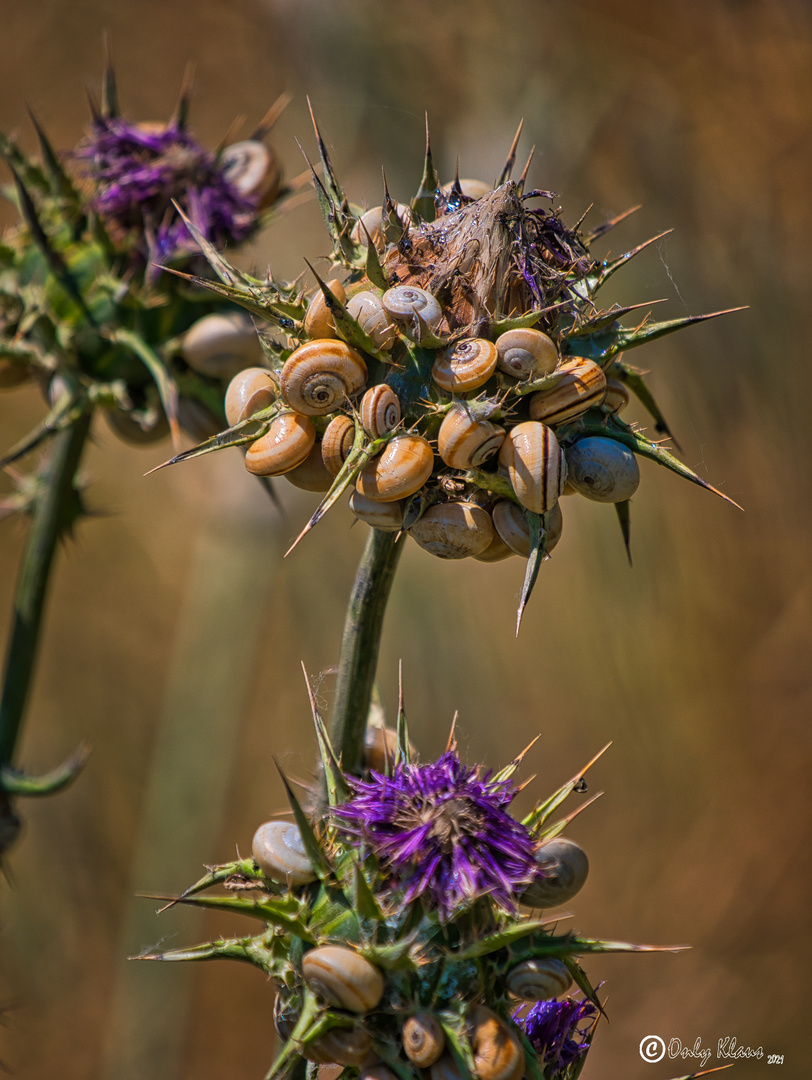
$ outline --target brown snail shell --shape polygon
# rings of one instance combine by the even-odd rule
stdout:
[[[529,525],[521,507],[509,499],[501,499],[492,509],[493,524],[497,534],[512,552],[525,558],[530,556],[530,534]],[[545,549],[548,554],[559,541],[563,526],[563,515],[557,501],[545,515]]]
[[[433,469],[434,455],[429,443],[419,435],[406,434],[392,438],[381,454],[369,461],[358,477],[355,489],[368,498],[384,502],[394,501],[416,493],[428,479]]]
[[[602,403],[602,408],[611,413],[617,413],[628,405],[630,400],[630,393],[625,384],[618,380],[614,379],[607,379],[606,388],[606,393]]]
[[[367,377],[366,365],[360,353],[339,339],[317,339],[299,346],[290,356],[283,366],[280,377],[281,394],[286,403],[299,412],[309,416],[324,415],[342,406],[346,400],[363,387]]]
[[[397,330],[391,318],[386,311],[380,296],[371,291],[361,291],[351,296],[346,305],[348,313],[354,318],[378,349],[389,351],[397,338]]]
[[[444,1053],[429,1069],[429,1076],[430,1080],[464,1080],[463,1074],[450,1054]]]
[[[501,538],[494,524],[493,538],[489,546],[484,551],[472,557],[476,560],[485,563],[493,563],[501,561],[514,556],[516,554]]]
[[[352,949],[342,946],[327,945],[312,949],[304,955],[302,963],[302,975],[307,986],[331,1005],[354,1012],[363,1013],[375,1008],[379,1003],[384,993],[384,978],[381,970]]]
[[[380,725],[369,725],[366,730],[364,740],[364,760],[367,768],[381,774],[385,773],[388,761],[390,768],[394,761],[397,749],[397,733],[395,729]],[[416,758],[417,753],[410,740],[409,747],[411,761]]]
[[[302,1054],[307,1060],[320,1064],[336,1063],[346,1066],[360,1066],[366,1063],[379,1060],[372,1050],[372,1039],[369,1033],[362,1028],[336,1028],[327,1031],[302,1047]]]
[[[338,415],[332,419],[325,430],[321,444],[321,449],[323,461],[329,473],[333,476],[337,476],[352,448],[355,436],[355,425],[352,419],[344,415]]]
[[[286,412],[280,414],[273,419],[266,434],[251,443],[245,457],[245,465],[248,471],[256,475],[274,476],[284,474],[302,463],[308,455],[315,442],[316,434],[314,426],[310,419],[295,412]]]
[[[450,393],[461,393],[481,387],[491,376],[495,370],[498,357],[497,347],[494,343],[482,338],[472,338],[461,341],[439,355],[432,368],[432,378],[438,386]]]
[[[591,436],[579,440],[571,445],[567,451],[570,484],[581,494],[594,501],[609,503],[621,502],[631,498],[640,483],[639,467],[634,453],[618,441],[598,436]]]
[[[226,391],[224,405],[227,422],[232,426],[272,404],[276,397],[276,386],[268,369],[260,367],[250,367],[239,372],[232,379]]]
[[[460,559],[483,553],[493,540],[493,528],[490,516],[483,508],[473,503],[459,502],[433,503],[408,531],[420,547],[432,554],[444,559]]]
[[[327,305],[323,291],[319,288],[310,301],[304,320],[304,328],[308,337],[312,339],[336,338],[335,324],[331,313]],[[336,299],[343,304],[346,299],[346,294],[343,284],[337,279],[331,279],[326,282],[327,287]]]
[[[402,529],[403,523],[404,503],[399,500],[384,502],[366,497],[356,490],[351,493],[349,500],[349,506],[355,516],[371,527],[387,532],[397,532]]]
[[[369,388],[362,397],[359,410],[362,425],[367,433],[374,439],[379,438],[387,432],[392,430],[400,423],[401,415],[400,402],[394,391],[387,385],[382,383]]]
[[[485,1006],[479,1005],[473,1008],[469,1015],[472,1027],[470,1040],[475,1062],[474,1073],[481,1080],[519,1080],[524,1069],[525,1061],[524,1052],[517,1037],[497,1015]]]
[[[546,512],[559,498],[567,478],[567,464],[563,452],[553,431],[545,425],[532,420],[515,425],[510,431],[499,453],[499,463],[507,468],[509,478],[518,499],[526,508],[540,514]]]
[[[441,1025],[434,1015],[428,1012],[418,1012],[404,1022],[402,1030],[402,1042],[405,1055],[416,1065],[421,1068],[428,1068],[440,1058],[445,1048],[445,1036]]]
[[[536,392],[530,397],[529,412],[531,419],[541,421],[549,425],[559,424],[569,421],[602,402],[606,388],[606,378],[600,366],[586,358],[573,358],[560,365],[557,372],[561,374],[559,381],[550,389]]]
[[[552,957],[525,960],[514,967],[507,974],[506,983],[509,993],[523,1001],[534,1002],[555,998],[565,993],[570,987],[573,981],[569,971],[560,959]]]
[[[396,286],[383,293],[382,300],[385,311],[404,331],[411,339],[418,342],[436,330],[442,318],[442,310],[440,304],[431,293],[415,286]]]
[[[544,876],[534,881],[525,889],[520,898],[521,903],[527,906],[543,908],[553,907],[568,901],[578,893],[586,881],[589,870],[589,864],[587,856],[583,849],[575,842],[563,837],[557,837],[544,844],[537,852],[536,859],[539,866],[544,872]]]
[[[496,342],[498,357],[497,365],[499,369],[517,378],[524,379],[551,373],[557,366],[559,359],[557,347],[549,336],[538,330],[531,328],[516,328],[501,335]]]
[[[447,465],[459,469],[477,468],[500,449],[505,437],[505,429],[486,420],[475,420],[462,404],[455,404],[444,417],[438,433],[438,451],[441,458]]]
[[[259,207],[266,207],[272,203],[279,191],[281,179],[281,173],[274,154],[265,144],[257,140],[243,140],[230,144],[224,148],[220,157],[220,164],[227,180],[243,195],[256,200]]]
[[[294,823],[282,821],[270,821],[263,824],[256,830],[252,842],[252,854],[255,861],[266,876],[279,884],[302,885],[313,881],[317,876],[304,847],[300,831]]]
[[[323,461],[321,445],[316,442],[303,462],[284,474],[286,479],[297,488],[311,492],[326,492],[331,487],[334,477],[327,469]]]
[[[256,330],[250,316],[241,312],[210,313],[195,322],[183,337],[182,352],[185,360],[192,369],[203,375],[218,378],[231,378],[248,366],[262,364],[263,354]]]

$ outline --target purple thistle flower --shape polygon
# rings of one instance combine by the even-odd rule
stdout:
[[[490,773],[462,764],[452,750],[435,762],[424,765],[399,764],[390,778],[373,772],[371,781],[350,780],[356,797],[333,810],[347,833],[362,838],[380,860],[383,871],[391,876],[390,887],[406,904],[421,896],[428,907],[437,909],[445,922],[480,897],[488,895],[501,907],[514,912],[518,895],[540,872],[535,859],[536,845],[527,829],[505,811],[516,793],[508,780],[490,781]]]
[[[520,1009],[512,1018],[522,1027],[529,1041],[541,1059],[545,1077],[552,1080],[564,1075],[567,1069],[587,1052],[589,1044],[585,1039],[594,1022],[598,1010],[591,1001],[567,999],[563,1001],[547,1000],[538,1002],[522,1017]],[[580,1029],[578,1025],[588,1018],[590,1022],[588,1029]]]

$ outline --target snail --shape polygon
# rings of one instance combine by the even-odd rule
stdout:
[[[530,398],[529,411],[531,418],[551,425],[564,423],[584,413],[591,407],[599,405],[603,399],[606,388],[606,378],[601,368],[590,359],[574,358],[560,365],[557,372],[562,376],[553,388],[534,393]]]
[[[555,998],[566,992],[572,984],[573,980],[568,970],[562,961],[554,957],[527,959],[513,967],[507,974],[506,983],[509,993],[523,1001],[534,1002]]]
[[[401,420],[401,412],[399,399],[392,389],[386,384],[378,384],[368,389],[362,397],[359,410],[362,425],[367,433],[374,439],[379,438],[387,432],[393,430]]]
[[[417,342],[430,335],[437,329],[442,318],[442,310],[439,303],[432,294],[423,289],[413,286],[396,286],[383,293],[382,302],[385,310],[392,320],[399,324],[410,338]]]
[[[602,408],[608,412],[612,413],[616,413],[623,409],[630,402],[630,394],[625,384],[615,379],[607,379],[606,388],[606,393],[602,403]]]
[[[482,552],[472,557],[477,561],[488,563],[499,562],[511,557],[516,554],[502,539],[497,530],[494,523],[493,537],[488,547]]]
[[[455,1061],[450,1054],[446,1053],[441,1056],[429,1069],[429,1076],[430,1080],[464,1080],[464,1075],[458,1067]],[[466,1070],[465,1077],[468,1075]]]
[[[384,979],[381,970],[352,949],[342,946],[328,945],[314,948],[305,954],[302,961],[302,975],[307,986],[331,1005],[354,1012],[363,1013],[375,1008],[379,1003],[384,993]]]
[[[232,379],[226,391],[224,403],[226,418],[230,427],[272,404],[276,397],[276,387],[269,370],[261,367],[249,367],[236,374]]]
[[[240,194],[256,201],[259,207],[268,207],[278,195],[281,179],[281,173],[275,156],[265,144],[257,140],[242,140],[226,146],[221,153],[220,162],[224,176]]]
[[[120,409],[105,409],[104,415],[110,427],[121,439],[133,445],[147,445],[160,440],[169,434],[169,424],[163,409],[157,408],[152,412],[149,421],[145,418],[143,423],[132,414]]]
[[[358,1080],[398,1080],[398,1076],[390,1069],[382,1064],[376,1064],[361,1069]]]
[[[472,338],[461,341],[439,355],[432,368],[432,378],[438,386],[450,393],[461,393],[478,388],[488,380],[495,370],[498,357],[497,347],[494,343],[481,338]]]
[[[387,532],[399,532],[403,526],[404,503],[399,500],[387,502],[368,498],[356,490],[351,493],[349,500],[349,506],[355,516],[371,527]]]
[[[595,436],[591,436],[576,441],[567,450],[570,483],[581,494],[594,501],[609,503],[622,502],[632,497],[639,484],[639,467],[634,453],[616,440]]]
[[[336,1063],[346,1066],[359,1066],[377,1061],[378,1057],[372,1049],[372,1039],[369,1033],[360,1027],[348,1028],[335,1027],[302,1046],[302,1054],[307,1060],[320,1064]]]
[[[354,294],[347,302],[346,306],[348,313],[352,316],[378,349],[387,351],[391,349],[397,337],[397,331],[392,319],[387,313],[379,296],[371,291],[361,291]]]
[[[384,502],[394,501],[416,493],[428,479],[433,469],[434,455],[429,443],[419,435],[404,434],[391,439],[381,454],[369,461],[356,480],[356,489],[367,498]]]
[[[580,846],[567,838],[557,837],[544,844],[536,853],[536,862],[545,875],[535,880],[525,889],[520,898],[520,902],[527,906],[543,908],[552,907],[568,901],[578,893],[585,883],[589,870],[589,862],[586,854]]]
[[[442,1027],[436,1017],[426,1011],[417,1013],[405,1020],[402,1030],[402,1041],[404,1053],[419,1068],[430,1068],[441,1056],[445,1048],[445,1038]]]
[[[469,1016],[472,1027],[470,1038],[474,1059],[474,1073],[481,1080],[518,1080],[522,1075],[525,1064],[524,1052],[517,1037],[497,1015],[485,1006],[477,1005],[470,1011]]]
[[[382,250],[385,244],[384,228],[385,224],[383,206],[376,206],[364,212],[352,228],[351,237],[353,242],[364,247],[368,246],[369,238],[377,248]],[[404,229],[409,226],[411,219],[411,212],[408,206],[396,202],[395,212]]]
[[[505,438],[505,429],[486,420],[476,420],[462,404],[455,404],[444,417],[438,433],[438,451],[441,458],[447,465],[459,469],[478,468],[500,448]]]
[[[493,527],[488,512],[474,503],[460,502],[448,502],[431,505],[408,531],[420,547],[432,554],[445,559],[460,559],[483,553],[493,540]]]
[[[533,421],[528,421],[516,425],[509,433],[499,452],[499,463],[507,469],[508,476],[518,499],[526,508],[540,514],[546,512],[556,502],[567,480],[567,464],[563,452],[553,431],[546,425]]]
[[[314,426],[310,419],[295,412],[284,412],[275,417],[271,422],[268,431],[249,446],[245,458],[245,465],[248,471],[256,475],[270,476],[283,474],[301,464],[309,454],[315,442],[316,434]]]
[[[302,490],[313,492],[325,492],[329,490],[334,478],[323,463],[321,444],[315,443],[306,458],[297,466],[284,474],[286,479],[296,487]]]
[[[364,386],[367,376],[366,365],[360,353],[339,339],[316,339],[300,346],[290,355],[282,368],[280,379],[281,394],[286,403],[299,412],[311,416],[321,416],[333,411]]]
[[[530,531],[528,522],[522,509],[510,499],[502,499],[495,504],[491,512],[494,528],[497,534],[512,552],[525,558],[530,556]],[[563,516],[557,501],[545,515],[542,525],[545,535],[545,550],[548,554],[560,540],[563,524]]]
[[[520,379],[524,379],[550,373],[556,368],[559,358],[557,349],[551,338],[542,332],[531,328],[518,328],[506,332],[497,339],[496,344],[498,354],[497,367],[506,373]]]
[[[252,842],[252,854],[255,861],[266,876],[279,884],[302,885],[315,880],[316,874],[304,847],[299,829],[293,822],[270,821],[263,824],[256,830]]]
[[[459,189],[465,197],[472,200],[476,200],[487,194],[493,190],[493,186],[481,180],[469,178],[464,178],[444,184],[441,190],[443,194],[447,197],[453,193],[455,186]]]
[[[304,321],[304,329],[309,339],[327,339],[336,337],[335,324],[331,313],[327,305],[323,291],[319,289],[312,298],[308,306]],[[343,304],[346,299],[346,293],[342,283],[337,279],[331,279],[325,283],[333,296]]]
[[[231,378],[245,367],[262,364],[263,354],[256,330],[249,315],[238,312],[209,314],[196,321],[184,335],[181,345],[183,357],[191,368],[201,374],[216,378]]]
[[[367,768],[381,774],[386,773],[387,761],[391,767],[394,761],[397,748],[397,733],[394,729],[381,725],[369,724],[366,730],[364,738],[364,760]],[[417,756],[417,752],[410,740],[409,745],[410,760],[414,761]],[[393,504],[377,504],[385,506]]]
[[[352,448],[355,436],[355,425],[352,419],[344,415],[338,415],[331,420],[324,432],[321,444],[321,450],[323,461],[329,473],[333,476],[337,476]]]

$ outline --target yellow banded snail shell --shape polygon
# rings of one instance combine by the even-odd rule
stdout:
[[[266,434],[251,443],[245,457],[245,465],[248,471],[256,475],[274,476],[284,474],[302,463],[308,455],[315,442],[316,434],[314,426],[310,419],[295,412],[286,412],[280,414],[273,419]]]
[[[303,844],[300,831],[294,823],[282,821],[270,821],[263,824],[256,830],[252,842],[252,854],[255,861],[266,876],[280,884],[303,885],[315,880],[316,876]]]
[[[616,440],[595,436],[591,436],[579,440],[570,446],[567,451],[570,484],[581,494],[594,501],[612,503],[625,501],[635,493],[639,484],[639,467],[634,453]]]
[[[498,354],[497,367],[506,373],[520,379],[551,373],[557,366],[559,358],[557,348],[549,336],[538,330],[530,328],[516,328],[501,335],[496,342]]]
[[[319,288],[310,301],[304,320],[304,328],[308,337],[312,339],[336,338],[335,322],[326,302],[323,291]],[[346,292],[341,282],[337,279],[331,279],[325,283],[333,296],[343,304],[346,299]]]
[[[363,1013],[375,1008],[379,1003],[384,993],[384,979],[380,969],[353,950],[343,946],[326,945],[312,949],[304,955],[302,963],[303,978],[307,986],[331,1005],[354,1012]]]
[[[303,462],[284,474],[286,479],[297,488],[311,492],[327,492],[331,486],[334,478],[324,464],[320,445],[316,442]]]
[[[525,1067],[525,1055],[518,1038],[498,1016],[485,1006],[479,1005],[473,1008],[469,1015],[472,1024],[471,1039],[471,1046],[474,1056],[474,1073],[481,1080],[519,1080]]]
[[[352,419],[344,415],[338,415],[331,420],[324,432],[321,444],[321,449],[323,461],[329,473],[333,476],[337,476],[352,448],[355,436],[355,425]]]
[[[579,416],[590,408],[600,404],[605,394],[606,378],[601,368],[593,361],[583,358],[575,358],[559,365],[558,372],[562,378],[550,389],[536,392],[530,398],[529,413],[532,420],[542,421],[547,424],[560,424]]]
[[[602,408],[611,413],[616,413],[623,409],[630,402],[630,394],[628,389],[625,384],[618,380],[614,379],[607,379],[606,389],[606,393],[602,403]]]
[[[494,343],[482,338],[472,338],[461,341],[439,355],[432,368],[432,378],[438,386],[450,393],[461,393],[481,387],[491,376],[495,370],[498,357],[497,347]]]
[[[588,857],[582,848],[575,842],[563,837],[557,837],[543,845],[536,854],[536,862],[544,872],[544,876],[535,880],[525,889],[520,898],[520,902],[526,906],[544,908],[556,906],[566,902],[576,895],[584,885],[589,871]]]
[[[546,425],[531,420],[516,425],[510,431],[499,452],[499,463],[507,468],[508,476],[518,499],[526,508],[540,514],[546,512],[558,499],[567,479],[567,464],[563,452],[553,431]]]
[[[408,1018],[402,1027],[402,1042],[405,1055],[416,1065],[421,1068],[428,1068],[440,1058],[445,1048],[445,1035],[439,1022],[430,1012],[419,1012]]]
[[[500,449],[505,437],[505,429],[486,420],[477,420],[470,415],[463,405],[457,404],[452,407],[444,418],[438,433],[438,451],[441,458],[447,465],[459,469],[477,468]]]
[[[275,198],[280,188],[281,174],[275,156],[265,144],[257,140],[243,140],[228,145],[223,149],[220,159],[220,164],[226,179],[243,195],[256,200],[259,207],[267,207]]]
[[[299,346],[289,357],[282,368],[280,377],[281,393],[286,403],[299,412],[311,416],[321,416],[333,411],[364,386],[367,376],[366,365],[360,353],[339,339],[317,339]]]
[[[264,357],[256,330],[249,315],[239,312],[212,313],[203,317],[193,324],[184,336],[181,347],[184,358],[191,368],[201,374],[217,378],[231,378],[247,366],[260,364]]]
[[[374,439],[379,438],[385,433],[394,429],[400,421],[401,417],[400,403],[396,394],[388,385],[381,383],[369,388],[362,397],[359,410],[362,425],[367,433]]]
[[[491,512],[495,531],[511,551],[525,558],[530,556],[530,531],[528,522],[521,508],[510,499],[502,499],[494,506]],[[546,512],[543,526],[545,533],[545,550],[548,554],[559,541],[563,526],[563,515],[557,502]]]
[[[408,337],[418,342],[437,329],[442,318],[442,310],[439,303],[431,293],[415,286],[396,286],[384,292],[382,299],[383,306],[388,315],[403,328]]]
[[[405,434],[391,439],[381,454],[369,461],[356,480],[356,489],[367,498],[384,502],[395,501],[416,493],[428,479],[433,469],[434,455],[429,443],[420,436]]]
[[[408,531],[418,545],[431,554],[446,559],[460,559],[483,553],[493,540],[493,528],[490,516],[483,508],[473,503],[459,502],[433,503]]]
[[[372,1050],[372,1038],[366,1030],[358,1027],[345,1029],[335,1027],[302,1046],[302,1054],[307,1060],[320,1064],[336,1063],[346,1066],[359,1066],[379,1059]]]
[[[369,526],[385,532],[397,532],[402,529],[404,508],[404,503],[399,500],[388,502],[368,498],[356,490],[351,493],[349,500],[349,507],[356,517],[363,521]]]
[[[506,983],[509,993],[523,1001],[532,1002],[555,998],[566,992],[572,984],[573,980],[568,970],[561,960],[552,957],[525,960],[514,967],[507,974]]]
[[[249,367],[236,374],[228,385],[225,396],[224,405],[227,422],[232,426],[272,404],[276,397],[276,386],[268,369],[260,367]]]
[[[377,348],[388,351],[392,348],[397,336],[397,331],[391,317],[387,314],[380,296],[370,291],[361,291],[353,295],[348,301],[346,305],[348,313],[354,318]]]

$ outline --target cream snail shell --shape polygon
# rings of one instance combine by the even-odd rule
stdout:
[[[611,413],[617,413],[628,405],[630,400],[630,394],[628,389],[625,384],[618,380],[612,379],[607,379],[606,389],[606,393],[602,403],[602,408]]]
[[[570,484],[581,494],[594,501],[612,503],[625,501],[635,493],[639,484],[639,467],[634,453],[616,440],[595,436],[591,436],[579,440],[570,446],[567,451]]]
[[[434,455],[429,443],[420,436],[405,434],[391,439],[381,454],[369,461],[360,474],[356,482],[356,489],[367,498],[384,502],[399,500],[417,492],[429,478],[433,469]]]
[[[316,879],[316,874],[304,847],[299,829],[293,822],[270,821],[263,824],[256,830],[252,842],[252,854],[255,861],[266,876],[279,884],[304,885]]]
[[[359,409],[362,427],[374,440],[397,427],[401,417],[400,401],[394,391],[387,385],[383,383],[369,388],[362,397]]]
[[[534,1002],[555,998],[566,992],[572,984],[573,980],[568,970],[561,960],[552,957],[525,960],[514,967],[507,974],[506,983],[509,993],[523,1001]]]
[[[512,552],[525,558],[530,556],[530,531],[528,522],[521,508],[510,499],[502,499],[492,509],[493,524],[497,534]],[[563,526],[563,515],[557,501],[545,514],[544,528],[545,534],[545,550],[548,554],[559,541]]]
[[[493,540],[493,528],[490,516],[483,508],[473,503],[459,502],[433,503],[408,531],[421,548],[438,557],[448,559],[460,559],[483,553]]]
[[[403,523],[404,503],[399,500],[387,502],[368,498],[355,489],[349,497],[349,507],[356,517],[363,521],[369,526],[385,532],[397,532],[402,529]]]
[[[438,433],[438,451],[441,458],[447,465],[459,469],[477,468],[500,449],[505,437],[505,429],[486,420],[475,420],[462,404],[455,404],[444,417]]]
[[[388,761],[390,767],[394,763],[397,747],[397,733],[395,729],[380,725],[369,725],[366,730],[364,738],[364,761],[367,768],[381,774],[385,773]],[[417,753],[410,740],[409,745],[410,759],[415,760]],[[386,506],[391,504],[377,504]]]
[[[326,302],[323,291],[319,288],[310,301],[304,320],[304,328],[307,335],[310,339],[324,339],[336,337],[335,323]],[[337,279],[330,279],[326,284],[331,293],[342,305],[346,299],[346,293],[342,283]]]
[[[303,978],[307,986],[331,1005],[354,1012],[363,1013],[375,1008],[379,1003],[384,993],[384,978],[380,969],[353,950],[343,946],[326,945],[312,949],[305,954],[302,963]]]
[[[274,199],[279,191],[281,175],[275,156],[265,144],[257,140],[243,140],[229,145],[224,148],[220,157],[220,164],[227,180],[243,195],[256,200],[260,207],[267,207]]]
[[[520,1080],[525,1066],[525,1055],[518,1038],[498,1016],[485,1006],[479,1005],[473,1008],[469,1015],[472,1026],[470,1041],[474,1057],[474,1073],[481,1080]]]
[[[317,339],[299,346],[289,357],[282,368],[280,378],[281,394],[286,403],[299,412],[311,416],[324,415],[337,409],[350,397],[363,387],[367,377],[366,365],[360,353],[339,339]]]
[[[348,313],[354,318],[377,348],[387,351],[391,349],[397,337],[397,331],[392,319],[387,313],[380,297],[376,293],[369,291],[362,291],[354,294],[346,303]]]
[[[467,198],[475,200],[491,192],[493,189],[492,185],[480,180],[471,178],[458,179],[457,183],[463,195]],[[446,197],[450,195],[455,185],[453,181],[443,184],[442,191]]]
[[[315,442],[316,434],[312,421],[307,417],[294,412],[286,412],[280,414],[273,419],[266,434],[251,443],[245,457],[245,465],[248,471],[256,475],[281,475],[301,464],[309,454]]]
[[[272,404],[276,397],[276,386],[268,369],[260,367],[250,367],[241,371],[233,377],[226,391],[224,403],[226,418],[229,426],[233,426],[257,412]]]
[[[383,249],[385,240],[384,231],[384,207],[376,206],[364,212],[350,231],[353,242],[364,247],[368,246],[368,236],[377,249]],[[411,212],[408,206],[396,202],[395,207],[396,214],[404,228],[409,226],[411,219]]]
[[[342,414],[333,418],[327,426],[322,438],[321,449],[323,461],[329,473],[333,476],[337,476],[352,448],[355,436],[355,425],[352,419]]]
[[[499,463],[507,468],[508,476],[518,499],[526,508],[540,514],[546,512],[558,500],[567,478],[567,463],[556,436],[548,426],[531,420],[516,425],[509,433],[499,452]]]
[[[405,1055],[416,1065],[421,1068],[428,1068],[440,1058],[445,1048],[445,1037],[439,1021],[430,1012],[418,1012],[406,1020],[402,1029],[402,1042]]]
[[[183,337],[181,348],[185,360],[191,368],[201,374],[217,378],[231,378],[247,366],[262,364],[263,354],[256,329],[249,315],[238,312],[212,313],[203,317],[193,324]]]
[[[436,330],[442,318],[442,310],[439,303],[432,294],[423,289],[413,286],[395,286],[384,293],[382,299],[383,306],[388,315],[403,328],[406,335],[418,342]]]
[[[520,379],[551,373],[556,368],[559,359],[557,347],[549,336],[538,330],[530,328],[517,328],[504,333],[496,341],[498,356],[497,367],[506,373]]]
[[[306,458],[297,466],[284,474],[286,479],[297,488],[311,492],[325,492],[329,490],[332,484],[334,477],[327,469],[323,461],[321,446],[317,442],[311,449]]]
[[[529,410],[531,419],[554,425],[569,421],[602,402],[606,388],[606,378],[601,368],[593,361],[583,358],[575,358],[561,364],[558,369],[561,379],[548,390],[539,391],[531,396]]]
[[[495,370],[498,357],[497,347],[494,343],[480,338],[472,338],[460,342],[442,353],[435,362],[432,369],[432,378],[438,386],[450,393],[461,393],[481,387],[491,376]]]
[[[320,1064],[336,1063],[346,1066],[359,1066],[378,1059],[372,1050],[372,1037],[362,1027],[348,1028],[333,1028],[302,1047],[302,1054],[307,1060]]]
[[[544,908],[557,906],[568,901],[578,893],[583,886],[588,876],[589,866],[587,855],[579,845],[567,838],[558,837],[544,844],[536,853],[536,862],[545,875],[533,881],[521,895],[520,902],[526,906]]]

